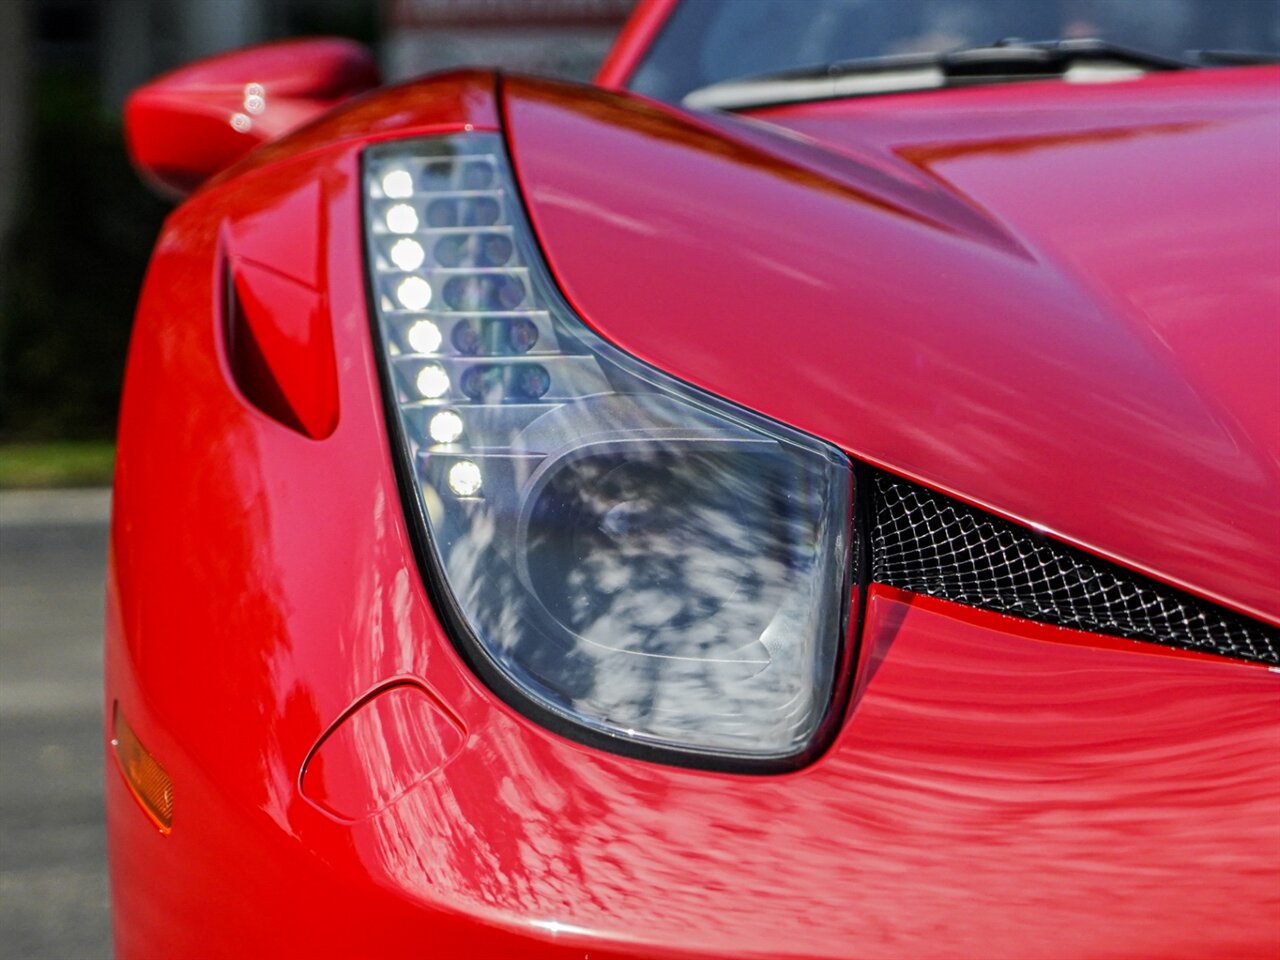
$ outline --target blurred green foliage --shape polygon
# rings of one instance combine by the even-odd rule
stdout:
[[[126,157],[120,124],[102,117],[96,82],[88,68],[46,66],[33,75],[29,151],[19,219],[3,264],[5,297],[0,307],[0,438],[6,441],[52,438],[105,438],[113,435],[132,314],[149,253],[168,206],[141,186]]]
[[[93,486],[111,485],[115,448],[111,441],[58,441],[35,443],[7,443],[0,446],[0,489]]]
[[[28,129],[20,209],[0,262],[0,444],[31,440],[108,438],[114,434],[131,320],[150,252],[170,204],[152,195],[140,182],[126,157],[120,118],[104,116],[98,73],[101,43],[107,42],[98,25],[96,0],[43,5],[60,16],[48,24],[32,19],[38,35],[31,66]],[[379,4],[366,0],[264,0],[272,37],[312,34],[345,35],[370,43],[377,37]],[[57,39],[88,43],[71,60],[65,53],[49,56],[46,33]],[[152,14],[173,12],[152,2]]]

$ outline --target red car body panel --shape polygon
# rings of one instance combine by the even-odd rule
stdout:
[[[812,139],[796,142],[730,121],[702,122],[666,108],[602,93],[569,101],[545,84],[507,83],[507,116],[515,163],[548,261],[582,316],[627,350],[726,397],[820,436],[865,459],[1251,614],[1280,623],[1280,336],[1277,332],[1280,248],[1280,117],[1275,108],[1280,69],[1157,76],[1105,88],[1038,83],[811,105],[767,116],[840,149],[835,157]]]
[[[214,173],[247,153],[320,116],[349,97],[378,86],[379,72],[369,49],[351,40],[310,38],[224,54],[175,70],[133,92],[125,105],[126,139],[131,159],[145,179],[162,192],[181,197]]]
[[[121,417],[108,596],[106,691],[174,781],[173,831],[163,836],[134,804],[116,766],[106,776],[117,956],[236,956],[1055,957],[1264,956],[1279,950],[1280,682],[1267,668],[1050,627],[872,586],[859,651],[857,688],[835,741],[817,763],[789,775],[757,777],[679,769],[616,756],[555,736],[502,703],[463,664],[426,596],[399,503],[365,301],[358,154],[370,139],[506,126],[515,166],[553,270],[586,319],[613,340],[678,375],[827,438],[853,452],[1242,607],[1277,614],[1263,581],[1267,472],[1255,462],[1260,440],[1226,422],[1142,328],[1103,313],[1096,294],[1019,231],[893,158],[848,170],[810,146],[555,84],[511,82],[501,111],[488,78],[468,72],[369,98],[248,159],[176,210],[159,241],[139,307]],[[237,387],[222,328],[228,243],[275,221],[292,240],[250,258],[300,281],[314,275],[333,334],[338,416],[321,441],[263,414]],[[336,756],[369,779],[370,790],[344,799],[303,772],[319,745],[355,735],[366,750]],[[1178,478],[1179,517],[1138,501],[1124,472]],[[400,723],[426,708],[448,718],[433,759]],[[1213,569],[1187,567],[1191,516]],[[1119,496],[1142,535],[1127,540],[1113,503]],[[298,219],[300,195],[315,196],[317,216]],[[370,696],[386,689],[420,691],[406,701]]]
[[[600,67],[594,79],[595,84],[606,89],[619,89],[625,84],[651,46],[680,0],[640,0]]]

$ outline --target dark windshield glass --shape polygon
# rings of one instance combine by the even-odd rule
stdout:
[[[913,53],[938,53],[1014,37],[1028,41],[1091,37],[1177,58],[1192,50],[1280,51],[1280,3],[1275,0],[683,0],[629,82],[629,88],[659,99],[677,101],[691,90],[728,79],[850,59]]]

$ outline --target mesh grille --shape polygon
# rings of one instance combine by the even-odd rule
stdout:
[[[878,474],[872,538],[872,579],[889,586],[1043,622],[1273,664],[1280,663],[1280,631],[1036,534],[1024,528],[906,482]]]

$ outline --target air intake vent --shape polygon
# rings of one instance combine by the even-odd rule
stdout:
[[[1272,664],[1280,663],[1280,630],[1227,610],[905,481],[882,474],[877,476],[872,538],[872,579],[889,586],[1041,622]]]

